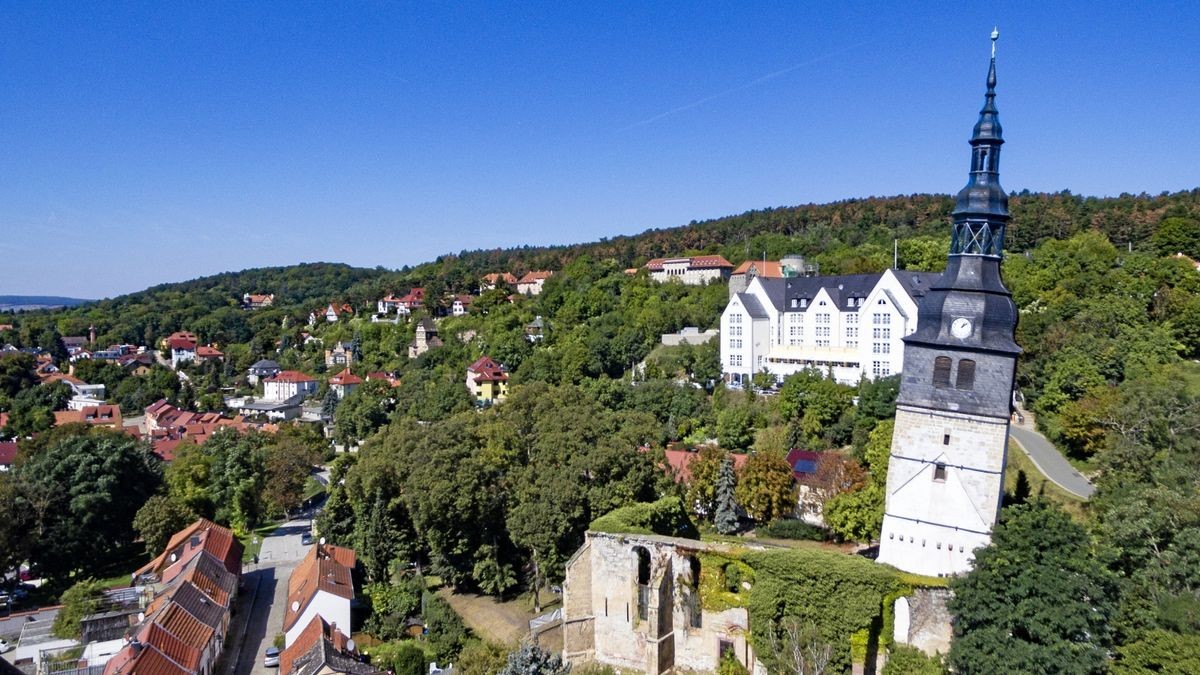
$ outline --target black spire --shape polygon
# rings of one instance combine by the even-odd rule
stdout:
[[[992,56],[988,73],[985,100],[971,138],[972,156],[968,184],[958,193],[953,215],[954,221],[951,255],[979,255],[999,257],[1002,253],[1005,225],[1009,218],[1007,194],[999,184],[999,161],[1000,147],[1003,143],[1002,130],[995,102],[996,73],[995,44],[999,34],[995,29],[992,33]]]

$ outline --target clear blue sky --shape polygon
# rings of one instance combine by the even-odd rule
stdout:
[[[982,102],[990,29],[1000,24],[998,104],[1007,139],[1001,177],[1009,190],[1060,190],[1095,195],[1186,189],[1199,186],[1200,3],[885,3],[403,2],[314,2],[8,2],[0,33],[0,294],[58,294],[97,298],[227,270],[321,260],[394,268],[464,249],[587,241],[760,208],[874,195],[956,191],[966,180],[969,132]]]

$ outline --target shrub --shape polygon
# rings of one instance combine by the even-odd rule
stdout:
[[[891,648],[887,662],[882,671],[882,675],[943,675],[946,671],[942,663],[941,657],[930,657],[912,646],[896,644]]]
[[[590,530],[619,534],[652,534],[699,539],[699,532],[689,517],[681,499],[676,496],[663,498],[651,503],[635,503],[614,510],[598,518],[591,523]]]
[[[794,519],[777,519],[762,528],[762,534],[768,537],[782,539],[820,541],[826,540],[826,532],[821,528],[806,522]]]

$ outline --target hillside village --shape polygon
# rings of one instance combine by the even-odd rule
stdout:
[[[832,239],[762,229],[743,242],[614,255],[578,251],[476,252],[397,272],[318,265],[213,277],[74,308],[7,315],[0,325],[0,610],[3,668],[63,675],[244,672],[319,673],[631,672],[836,673],[1044,672],[1035,663],[1053,654],[1058,672],[1148,672],[1200,663],[1196,554],[1200,551],[1200,445],[1200,193],[1116,199],[1098,205],[1038,196],[1012,197],[998,186],[1000,133],[993,57],[983,109],[972,132],[968,186],[917,222],[891,228],[847,202]],[[1045,208],[1076,203],[1075,230],[1013,249],[1005,228],[1028,232],[1062,216]],[[638,240],[699,241],[728,222]],[[926,199],[900,197],[889,204],[900,214]]]

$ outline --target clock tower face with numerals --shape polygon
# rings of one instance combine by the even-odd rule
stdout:
[[[938,577],[968,572],[975,549],[987,545],[1000,506],[1016,358],[1021,352],[1014,339],[1018,312],[999,275],[1005,229],[1009,217],[1006,192],[999,185],[999,158],[1002,134],[995,103],[995,56],[989,67],[985,102],[971,140],[971,166],[967,185],[958,194],[954,211],[951,249],[945,271],[919,303],[916,331],[905,338],[904,363],[888,472],[885,511],[878,561],[912,572]]]

